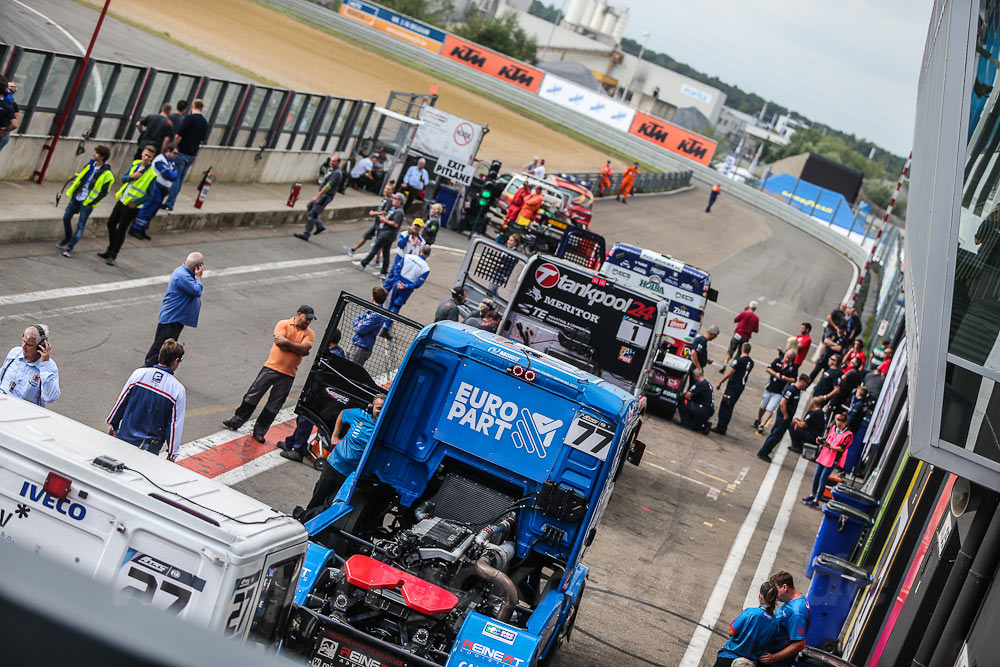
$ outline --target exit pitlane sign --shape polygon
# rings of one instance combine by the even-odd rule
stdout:
[[[434,170],[435,175],[461,183],[467,187],[471,185],[474,169],[471,165],[466,164],[460,161],[449,158],[442,158],[437,163]]]

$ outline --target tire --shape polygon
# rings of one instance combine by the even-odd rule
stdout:
[[[312,464],[315,470],[322,472],[326,468],[327,464],[327,459],[315,459]]]

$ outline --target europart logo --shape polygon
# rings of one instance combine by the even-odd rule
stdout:
[[[555,438],[557,432],[564,422],[527,409],[498,395],[465,382],[461,382],[446,416],[447,421],[458,420],[458,424],[499,442],[508,431],[515,447],[544,459]]]
[[[556,286],[560,278],[560,272],[558,267],[550,263],[543,263],[536,268],[535,273],[535,281],[539,286],[547,289]]]

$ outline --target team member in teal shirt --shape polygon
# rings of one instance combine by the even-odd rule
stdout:
[[[776,665],[783,667],[790,667],[796,657],[805,647],[810,618],[810,608],[807,598],[795,589],[792,575],[786,571],[781,571],[772,575],[768,580],[777,587],[778,599],[784,604],[775,614],[778,624],[778,631],[770,647],[771,652],[763,654],[760,659],[761,664]]]
[[[740,658],[755,661],[771,646],[777,631],[777,622],[774,616],[774,612],[778,597],[777,587],[769,581],[765,581],[761,586],[759,595],[760,607],[744,609],[730,625],[730,638],[722,649],[718,652],[715,667],[730,667],[736,659]]]

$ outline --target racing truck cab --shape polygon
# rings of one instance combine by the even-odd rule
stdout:
[[[718,292],[711,288],[709,273],[663,254],[622,243],[617,243],[612,247],[598,273],[634,287],[659,299],[666,309],[666,317],[657,333],[658,349],[653,362],[646,394],[651,404],[662,409],[668,418],[672,418],[681,394],[685,389],[692,365],[689,358],[693,341],[699,332],[708,301],[717,301]]]
[[[361,664],[408,666],[498,664],[527,667],[550,655],[569,635],[588,571],[581,561],[594,536],[624,461],[642,446],[635,441],[640,417],[636,398],[612,384],[495,334],[449,321],[424,327],[410,347],[392,385],[358,469],[345,481],[331,507],[305,524],[312,538],[285,636],[284,648],[318,667]]]

